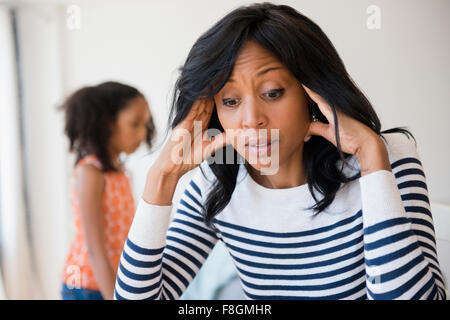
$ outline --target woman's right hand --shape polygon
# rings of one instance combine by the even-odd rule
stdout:
[[[170,205],[172,200],[176,185],[180,177],[197,166],[214,153],[218,149],[223,147],[227,144],[225,132],[217,135],[208,140],[207,135],[207,131],[213,110],[214,106],[214,99],[202,100],[195,101],[191,109],[185,119],[178,124],[173,130],[169,139],[164,146],[160,154],[147,174],[147,183],[144,192],[143,199],[148,203],[160,205]],[[201,130],[194,130],[194,121],[201,121]]]
[[[226,145],[224,132],[208,140],[207,135],[207,131],[213,110],[214,106],[214,100],[209,100],[201,100],[195,101],[191,109],[185,119],[178,124],[173,130],[169,140],[165,144],[156,162],[158,169],[163,173],[180,177],[200,164],[204,160],[209,157],[218,149]],[[197,130],[194,130],[194,121],[200,121],[201,127],[197,124]]]

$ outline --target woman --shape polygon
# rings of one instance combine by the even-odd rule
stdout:
[[[425,177],[414,143],[402,128],[380,132],[380,122],[370,103],[352,81],[332,44],[316,24],[290,7],[264,3],[239,8],[228,14],[197,40],[189,54],[176,85],[171,125],[173,132],[154,165],[148,171],[147,182],[121,257],[115,291],[115,299],[177,299],[193,279],[217,241],[223,241],[235,263],[244,292],[249,299],[445,299],[445,290],[438,261]],[[180,177],[201,163],[179,203],[173,221],[169,221],[174,190]],[[231,149],[234,161],[220,161]],[[210,139],[206,138],[212,131],[220,132]]]

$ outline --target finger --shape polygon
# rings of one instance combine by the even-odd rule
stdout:
[[[227,138],[226,132],[223,132],[219,134],[213,137],[212,137],[210,141],[206,141],[203,148],[203,159],[209,158],[213,154],[219,149],[224,147],[229,144],[231,144],[231,141],[228,141],[228,136]]]
[[[195,100],[193,104],[185,119],[185,120],[190,121],[194,121],[201,113],[203,111],[206,100]]]
[[[199,120],[202,121],[202,129],[205,130],[209,124],[213,112],[214,106],[214,100],[211,99],[206,102],[203,110]]]
[[[318,106],[320,110],[324,115],[327,119],[329,123],[332,123],[333,117],[333,113],[330,106],[329,105],[324,98],[317,93],[302,84],[302,85],[304,89],[308,95]]]
[[[206,105],[208,102],[208,100],[198,100],[193,103],[193,104],[187,115],[177,126],[178,127],[183,128],[188,130],[192,130],[194,121],[198,120],[205,114],[204,110],[206,109]],[[202,123],[202,127],[206,124]],[[206,114],[207,116],[207,111]]]
[[[197,132],[194,131],[193,138],[195,138],[202,133],[206,131],[209,124],[212,113],[212,111],[214,106],[214,102],[213,100],[209,100],[205,102],[205,103],[202,111],[198,118],[193,121],[199,121],[201,126],[199,127],[202,129]],[[195,127],[195,122],[194,124],[194,129]]]
[[[304,142],[307,142],[311,137],[313,135],[321,136],[330,141],[329,129],[330,127],[329,125],[321,122],[311,122],[307,132],[304,139]]]

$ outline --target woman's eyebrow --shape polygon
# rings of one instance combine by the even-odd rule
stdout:
[[[257,77],[261,76],[269,72],[270,71],[281,69],[284,67],[269,67],[271,68],[264,69],[264,70],[257,73],[256,76]]]
[[[266,69],[265,69],[257,73],[255,77],[259,77],[269,72],[275,70],[282,69],[285,67],[271,67]],[[234,82],[235,80],[230,78],[227,82]]]

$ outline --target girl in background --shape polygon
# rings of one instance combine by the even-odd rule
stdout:
[[[76,160],[73,181],[71,203],[74,211],[76,228],[75,236],[65,263],[62,276],[63,284],[61,294],[63,299],[112,299],[117,269],[121,252],[134,215],[135,207],[131,188],[124,167],[119,158],[120,153],[132,154],[144,140],[150,148],[154,133],[154,124],[145,97],[135,88],[116,82],[106,82],[99,85],[81,88],[71,95],[62,105],[65,115],[65,132],[70,142],[70,151],[76,153]]]

